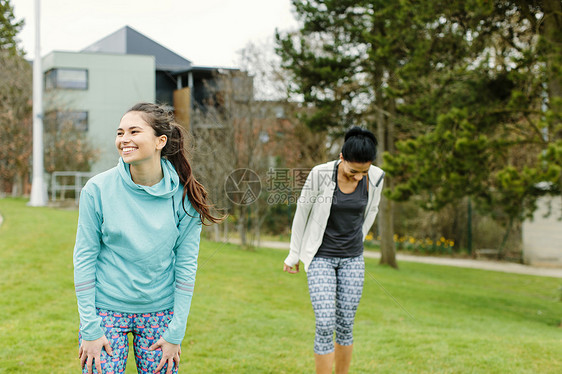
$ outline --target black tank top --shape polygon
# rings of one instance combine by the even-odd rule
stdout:
[[[330,214],[324,234],[322,243],[319,248],[316,254],[317,257],[355,257],[363,254],[363,237],[362,228],[364,220],[364,213],[368,202],[367,177],[366,175],[359,182],[356,188],[352,193],[346,194],[340,190],[336,180],[336,186],[333,197]]]

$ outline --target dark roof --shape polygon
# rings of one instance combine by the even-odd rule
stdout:
[[[176,71],[172,72],[175,74],[179,74],[188,72],[199,73],[213,72],[222,71],[238,71],[241,69],[235,68],[214,67],[206,66],[197,66],[193,65],[189,68],[181,71]]]
[[[128,26],[127,25],[102,39],[83,49],[82,52],[93,52],[123,54],[150,55],[155,57],[156,70],[160,70],[173,72],[190,70],[192,66],[191,62],[159,44],[142,34]]]

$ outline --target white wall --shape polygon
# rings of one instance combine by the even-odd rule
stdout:
[[[538,202],[538,208],[534,215],[534,219],[523,222],[523,252],[525,263],[533,265],[555,267],[562,267],[562,223],[559,219],[562,214],[562,199],[559,197],[552,198],[548,197],[543,197]],[[547,218],[543,217],[549,210],[549,203],[551,213]]]

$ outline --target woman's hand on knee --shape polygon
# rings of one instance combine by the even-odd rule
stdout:
[[[295,268],[293,271],[293,267],[286,264],[285,262],[284,264],[283,271],[286,272],[293,274],[298,273],[299,271],[299,264],[297,263],[294,267]]]
[[[156,372],[159,372],[166,363],[167,365],[167,369],[166,374],[171,374],[175,364],[176,368],[179,365],[181,352],[181,346],[178,344],[173,344],[166,341],[161,337],[158,341],[149,347],[149,350],[152,351],[156,350],[161,347],[162,353],[162,358],[157,368],[156,367]]]
[[[85,363],[87,366],[88,374],[91,374],[93,369],[92,366],[92,362],[95,361],[95,366],[98,373],[102,373],[100,359],[102,348],[104,348],[107,354],[111,356],[113,353],[109,342],[106,336],[103,336],[93,341],[82,340],[79,350],[79,356],[80,360],[81,368],[83,368]]]

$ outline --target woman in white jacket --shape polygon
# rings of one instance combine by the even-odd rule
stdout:
[[[363,242],[376,217],[382,189],[384,173],[381,169],[372,165],[377,153],[377,140],[371,132],[355,126],[347,132],[339,160],[316,166],[311,171],[302,190],[293,222],[290,251],[284,262],[284,271],[296,274],[299,270],[299,260],[303,262],[307,274],[309,291],[316,320],[316,329],[314,345],[316,368],[318,374],[331,373],[335,360],[336,374],[348,373],[351,361],[353,345],[352,331],[355,315],[362,293],[364,277]],[[334,331],[337,338],[334,346]]]

